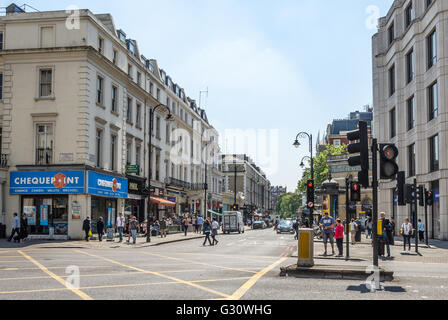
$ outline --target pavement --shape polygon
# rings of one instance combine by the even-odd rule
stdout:
[[[444,260],[448,255],[448,250],[441,246],[422,251],[422,256],[411,257],[417,261],[409,262],[401,253],[402,247],[392,247],[392,253],[396,260],[380,261],[380,265],[395,272],[395,281],[383,283],[381,291],[371,292],[367,289],[365,280],[336,279],[319,279],[280,277],[279,267],[295,264],[298,258],[292,256],[297,250],[297,243],[292,235],[277,235],[272,229],[251,231],[243,234],[218,235],[219,245],[202,247],[203,239],[192,239],[155,246],[141,247],[124,244],[120,246],[111,247],[103,243],[98,248],[92,242],[80,248],[59,243],[52,245],[44,244],[12,247],[7,241],[0,240],[0,300],[173,300],[182,305],[187,301],[216,300],[239,300],[252,301],[281,300],[421,300],[429,299],[446,300],[448,296],[448,268]],[[365,257],[364,261],[347,261],[316,258],[316,264],[332,265],[336,268],[347,267],[368,268],[371,260],[369,253],[371,248],[368,243],[354,246],[351,250],[354,257]],[[316,242],[316,254],[323,253],[321,244]],[[174,240],[179,234],[166,239]],[[427,258],[435,259],[428,262]]]

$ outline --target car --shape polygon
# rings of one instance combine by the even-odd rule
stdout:
[[[281,220],[277,228],[277,232],[278,234],[285,233],[294,233],[293,222],[292,220]]]
[[[254,221],[253,224],[253,229],[263,229],[267,228],[267,226],[265,222],[263,221]]]

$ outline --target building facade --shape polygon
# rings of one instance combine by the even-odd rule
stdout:
[[[448,15],[448,2],[443,0],[396,0],[386,16],[380,19],[378,32],[373,37],[373,86],[374,108],[374,134],[379,143],[396,143],[400,153],[398,160],[400,171],[406,171],[406,183],[412,184],[416,178],[418,184],[424,185],[435,194],[435,205],[430,207],[428,228],[430,237],[448,241],[448,132],[447,107],[448,97],[447,84],[448,46],[446,26]],[[396,220],[398,229],[405,218],[413,216],[410,206],[398,208],[395,193],[396,181],[380,181],[379,210],[387,212]],[[418,217],[424,221],[424,208],[418,207]]]
[[[270,213],[273,213],[276,209],[277,203],[279,199],[280,196],[287,193],[287,187],[277,186],[272,186],[270,190],[271,195],[270,199],[270,203],[269,208]]]
[[[156,219],[164,216],[195,211],[201,204],[194,202],[196,190],[205,189],[201,163],[211,162],[210,185],[218,191],[221,175],[215,167],[219,157],[218,134],[209,123],[204,110],[200,110],[178,85],[174,84],[158,66],[156,60],[146,59],[139,51],[137,41],[128,38],[124,31],[116,29],[113,19],[109,14],[96,15],[88,10],[80,10],[77,21],[73,22],[70,14],[65,11],[37,12],[28,13],[16,8],[0,18],[0,78],[1,82],[0,115],[2,165],[0,171],[0,186],[6,189],[2,195],[3,222],[9,231],[12,223],[12,213],[26,213],[32,238],[80,239],[82,235],[82,220],[91,216],[93,231],[100,216],[112,227],[118,212],[136,216],[141,222],[149,215]],[[166,121],[168,110],[156,106],[168,105],[175,121]],[[152,130],[150,133],[150,110],[155,108]]]

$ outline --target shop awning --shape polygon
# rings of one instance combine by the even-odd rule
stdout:
[[[218,213],[212,210],[208,210],[209,213],[219,216],[223,216],[222,215],[221,213]]]
[[[160,205],[171,207],[175,207],[176,205],[176,204],[170,201],[163,199],[164,198],[150,197],[151,203],[156,203]]]

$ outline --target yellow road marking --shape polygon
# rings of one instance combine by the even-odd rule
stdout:
[[[167,282],[162,282],[140,283],[133,284],[111,285],[97,286],[81,287],[80,290],[104,289],[109,288],[116,288],[133,287],[150,286],[159,285],[178,284],[182,284],[177,281],[165,281]],[[37,289],[31,290],[9,291],[0,291],[0,295],[15,294],[46,292],[63,291],[70,290],[67,288],[52,288],[50,289]],[[193,283],[208,283],[215,282],[232,281],[249,279],[249,277],[238,277],[236,278],[215,279],[205,280],[196,280],[190,281]]]
[[[185,255],[196,255],[215,256],[228,257],[245,259],[250,260],[262,262],[266,262],[265,261],[257,260],[258,258],[265,259],[270,259],[272,260],[277,258],[277,256],[257,256],[237,255],[228,255],[222,254],[202,253],[187,253],[183,252],[185,253],[178,253],[176,254]]]
[[[183,280],[156,272],[152,271],[145,270],[135,267],[123,264],[117,261],[99,256],[95,255],[79,250],[74,250],[74,251],[87,255],[94,257],[96,257],[105,261],[125,267],[134,270],[140,271],[144,273],[154,275],[174,281],[200,289],[214,294],[220,296],[225,297],[229,297],[229,295],[223,293],[215,290],[204,287],[190,281],[187,281]]]
[[[67,284],[63,279],[47,269],[47,268],[34,259],[28,255],[19,250],[17,252],[24,256],[27,259],[34,264],[44,272],[57,281],[65,287],[67,287]],[[69,289],[80,297],[85,300],[92,300],[92,298],[80,290],[72,287],[71,287],[67,289]]]
[[[227,267],[210,264],[201,262],[198,262],[191,260],[179,258],[175,258],[158,254],[153,254],[145,252],[141,252],[146,255],[156,256],[171,260],[175,260],[188,262],[192,264],[194,264],[208,266],[214,267],[222,269],[230,270],[256,274],[258,272],[243,269]]]
[[[27,260],[0,260],[0,263],[19,263],[28,262]]]
[[[232,295],[225,300],[238,300],[242,298],[247,292],[251,288],[255,285],[258,280],[260,279],[267,273],[280,264],[286,260],[288,259],[286,258],[282,258],[277,261],[259,272],[252,277]]]

